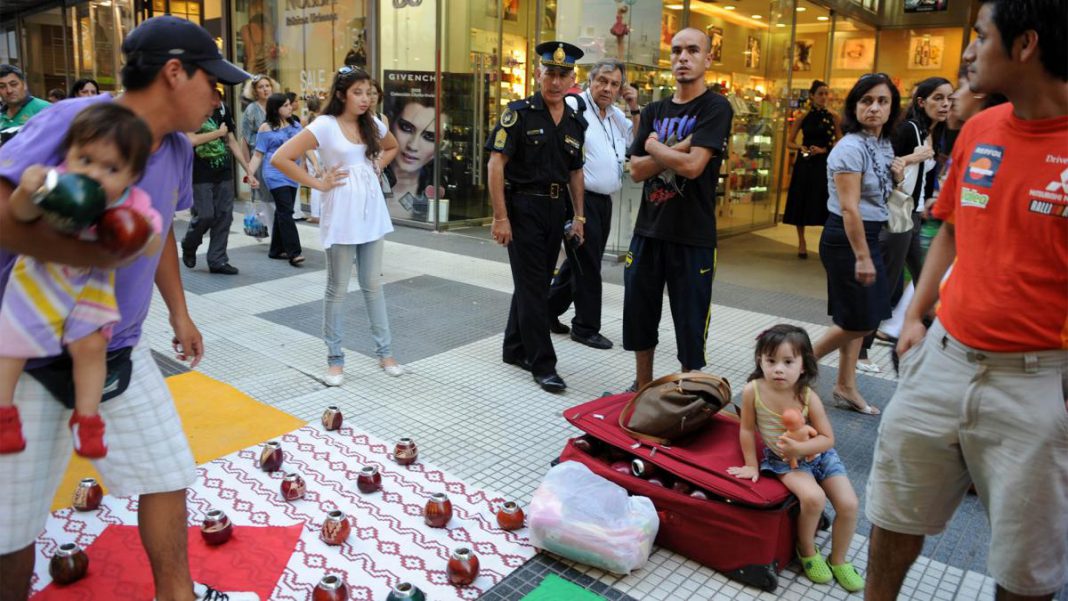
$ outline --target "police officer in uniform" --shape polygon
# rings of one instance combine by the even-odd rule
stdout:
[[[572,244],[581,244],[585,220],[583,204],[583,144],[586,125],[582,115],[564,102],[565,92],[574,85],[574,64],[584,53],[569,43],[553,41],[540,44],[534,49],[541,61],[538,71],[539,92],[528,98],[510,103],[487,141],[486,148],[490,153],[488,180],[493,210],[492,235],[498,243],[507,247],[514,284],[514,291],[503,343],[503,361],[530,370],[535,381],[546,391],[561,392],[567,388],[556,371],[556,357],[550,337],[549,289],[564,232],[566,203],[571,202],[573,218],[570,235],[576,237]]]

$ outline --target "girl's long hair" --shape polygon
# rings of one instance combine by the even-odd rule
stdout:
[[[279,110],[288,100],[287,96],[282,93],[274,93],[268,97],[266,103],[265,116],[265,120],[272,128],[277,129],[287,125],[283,121],[280,115]]]
[[[356,67],[343,67],[335,76],[331,87],[329,99],[321,114],[334,116],[335,118],[344,113],[346,106],[347,93],[350,88],[360,82],[372,82],[371,76],[365,71]],[[372,160],[381,150],[381,144],[378,130],[372,115],[376,107],[369,107],[367,111],[357,117],[357,126],[362,141],[366,146],[366,156]]]
[[[755,361],[755,369],[746,381],[751,381],[765,378],[761,365],[761,358],[766,355],[773,355],[784,342],[790,344],[802,362],[802,372],[795,386],[795,393],[800,397],[804,392],[805,388],[810,387],[818,377],[818,362],[810,339],[805,329],[789,324],[778,324],[760,333],[756,338]]]

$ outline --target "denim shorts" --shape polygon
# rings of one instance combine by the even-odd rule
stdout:
[[[846,470],[835,449],[832,448],[818,455],[811,461],[799,457],[797,470],[808,472],[819,482],[835,476],[846,475]],[[784,460],[765,446],[763,459],[760,464],[760,471],[769,472],[780,475],[793,471],[788,461]]]

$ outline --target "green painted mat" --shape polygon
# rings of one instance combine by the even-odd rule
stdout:
[[[521,601],[604,601],[602,597],[580,587],[553,574],[548,574],[535,589],[523,597]]]

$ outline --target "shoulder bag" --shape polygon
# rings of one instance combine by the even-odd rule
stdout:
[[[725,378],[700,372],[688,372],[669,375],[652,381],[641,388],[624,408],[619,417],[619,425],[629,435],[639,440],[668,446],[672,441],[703,428],[712,417],[731,402],[731,390],[729,382]]]

